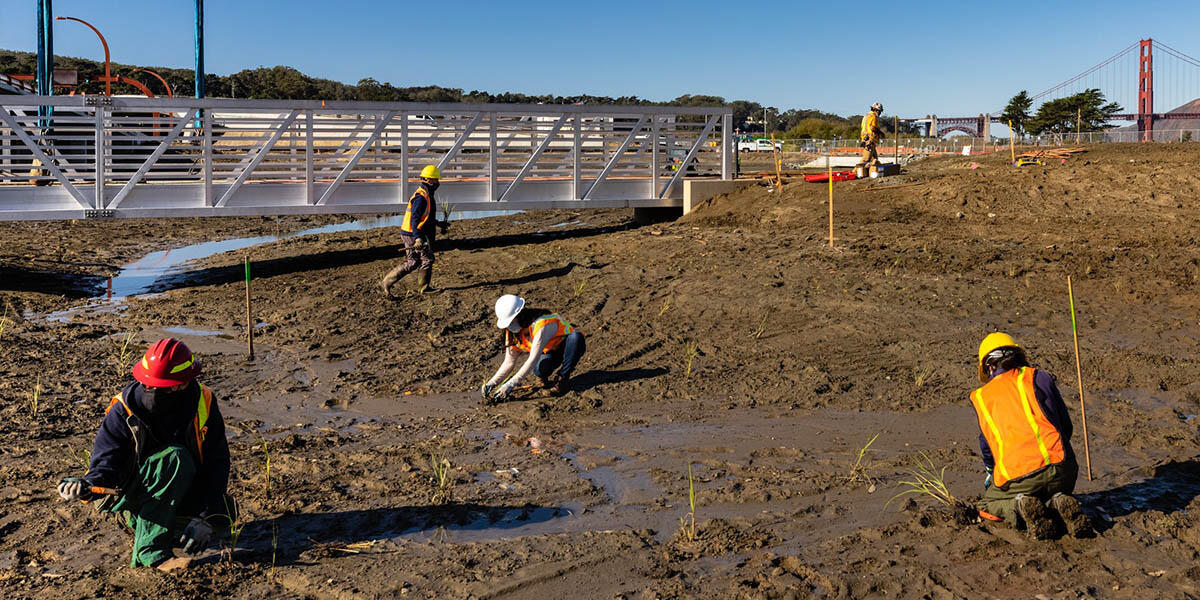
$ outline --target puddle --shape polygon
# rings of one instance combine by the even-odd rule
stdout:
[[[574,531],[574,518],[585,510],[581,504],[567,502],[559,506],[547,507],[509,508],[502,511],[472,512],[469,521],[432,527],[428,525],[412,527],[399,533],[394,538],[408,540],[465,543],[501,540],[527,536],[535,536]]]
[[[202,336],[216,336],[223,335],[223,332],[217,331],[192,329],[185,327],[169,327],[167,328],[163,328],[163,331],[171,333],[175,333],[183,335]]]
[[[162,282],[187,270],[187,263],[219,254],[277,241],[311,235],[316,235],[347,231],[356,231],[399,226],[404,218],[401,214],[350,221],[316,227],[282,235],[269,235],[205,242],[174,249],[153,252],[126,266],[112,279],[112,298],[117,300],[154,291],[163,291]],[[451,220],[458,220],[510,215],[520,211],[464,211],[451,214]]]

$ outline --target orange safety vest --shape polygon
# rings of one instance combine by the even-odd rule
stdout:
[[[531,352],[533,340],[544,326],[550,323],[556,324],[556,332],[546,345],[542,353],[548,353],[559,347],[568,335],[574,331],[574,327],[555,313],[537,318],[529,327],[523,328],[518,335],[515,343],[508,343],[524,352]],[[506,338],[512,334],[506,330]]]
[[[970,395],[978,417],[980,428],[993,454],[995,465],[993,476],[995,486],[1004,486],[1007,482],[1023,477],[1050,465],[1062,462],[1066,457],[1064,445],[1059,432],[1046,417],[1037,401],[1034,384],[1035,368],[1023,367],[999,374]]]
[[[423,228],[430,217],[432,213],[432,202],[426,190],[422,187],[418,187],[414,193],[406,209],[403,221],[401,227],[403,232],[413,233]],[[412,201],[418,195],[422,196],[425,200],[425,213],[419,223],[414,226],[412,222]]]
[[[189,439],[195,441],[195,455],[199,462],[203,463],[203,446],[207,432],[207,423],[213,403],[213,392],[206,386],[200,384],[201,392],[193,422],[189,428]],[[117,394],[112,399],[104,414],[106,414],[119,403],[125,410],[127,417],[134,415],[121,394]]]

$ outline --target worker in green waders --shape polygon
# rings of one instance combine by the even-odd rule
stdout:
[[[212,391],[195,380],[201,370],[188,347],[177,339],[163,339],[153,344],[131,370],[135,379],[112,398],[94,442],[89,468],[82,477],[66,477],[56,487],[63,500],[92,502],[99,511],[116,514],[134,533],[131,567],[155,567],[166,572],[187,567],[192,559],[188,555],[206,550],[215,529],[227,530],[237,518],[233,501],[226,492],[231,463],[222,417]],[[179,548],[186,554],[176,557],[174,549]]]
[[[481,387],[482,403],[489,404],[507,399],[524,376],[532,372],[553,395],[561,395],[570,390],[570,378],[586,348],[583,334],[559,315],[548,310],[528,307],[523,298],[510,294],[499,297],[495,306],[498,328],[505,330],[505,353],[503,362],[493,377]],[[522,354],[528,354],[527,358],[511,377],[505,378],[516,366]]]

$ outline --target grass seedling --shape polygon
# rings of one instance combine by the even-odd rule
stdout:
[[[30,406],[32,415],[36,418],[39,409],[40,397],[40,375],[39,373],[30,398]]]
[[[448,503],[452,500],[453,492],[453,480],[451,477],[451,464],[448,458],[431,453],[429,457],[429,462],[432,474],[430,480],[432,488],[432,502],[435,504],[444,504]]]
[[[271,459],[268,446],[268,442],[264,439],[261,446],[264,457],[263,471],[264,473],[264,491],[265,497],[269,498],[271,489],[271,481],[270,477],[271,473]]]
[[[870,452],[872,452],[871,447],[874,442],[880,436],[877,432],[863,447],[859,449],[856,460],[851,466],[847,478],[850,484],[861,481],[869,485],[874,485],[874,480],[869,474],[868,469],[867,458]]]
[[[4,312],[3,316],[0,316],[0,337],[2,337],[4,331],[7,325],[11,320],[7,317],[10,309],[10,304],[6,303]]]
[[[271,563],[271,567],[268,575],[268,579],[273,581],[276,562],[278,543],[278,525],[276,521],[272,521],[272,544]]]
[[[578,298],[581,294],[586,286],[588,280],[581,280],[575,287],[574,298]]]
[[[753,330],[752,334],[755,339],[760,339],[766,329],[766,325],[768,317],[765,313],[755,329]]]
[[[454,205],[449,203],[444,203],[441,208],[442,216],[442,222],[449,222],[452,215],[454,211]]]
[[[127,368],[133,356],[133,352],[129,347],[133,337],[133,332],[128,332],[120,342],[114,340],[112,350],[111,356],[115,373],[117,378],[124,378]]]
[[[233,507],[229,503],[227,496],[224,501],[226,509],[226,513],[213,516],[226,519],[229,523],[230,535],[229,547],[227,549],[227,561],[232,563],[234,553],[236,549],[237,543],[245,524],[239,513],[236,517],[230,515],[236,512]]]
[[[670,308],[671,304],[671,298],[667,297],[664,302],[658,313],[659,317],[663,316]]]
[[[959,501],[950,493],[944,481],[944,473],[948,465],[944,466],[939,470],[931,459],[922,451],[921,457],[917,459],[913,468],[908,472],[912,480],[901,481],[900,485],[907,488],[894,496],[885,504],[885,508],[896,499],[909,494],[916,494],[920,496],[927,496],[939,503],[946,506],[953,506]]]
[[[689,380],[692,369],[693,361],[699,352],[698,343],[694,341],[687,341],[684,346],[685,360],[685,381]]]
[[[690,542],[696,540],[696,521],[695,517],[696,503],[696,498],[693,472],[691,462],[688,465],[688,482],[689,512],[684,516],[680,518],[681,530],[684,534],[686,540]]]
[[[935,370],[932,364],[919,366],[914,369],[913,378],[915,386],[919,389],[921,388],[929,381]]]
[[[91,456],[92,452],[90,448],[85,447],[81,452],[77,453],[71,446],[67,446],[66,451],[74,462],[81,464],[84,469],[86,469],[90,467]]]

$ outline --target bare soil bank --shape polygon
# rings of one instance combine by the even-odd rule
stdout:
[[[64,598],[321,598],[472,597],[476,598],[1129,597],[1199,597],[1200,391],[1195,355],[1200,331],[1197,177],[1200,147],[1158,144],[1098,146],[1065,164],[1015,170],[1004,156],[938,158],[913,164],[903,177],[836,184],[836,248],[827,248],[826,187],[804,183],[725,196],[673,223],[639,226],[621,211],[547,212],[457,223],[439,246],[434,295],[389,303],[378,293],[378,279],[400,258],[395,228],[295,238],[253,249],[257,360],[245,360],[240,251],[207,259],[171,292],[132,300],[126,309],[49,323],[35,315],[84,303],[68,274],[96,275],[163,245],[254,234],[275,223],[250,220],[0,225],[0,302],[12,304],[18,318],[0,334],[0,476],[0,592],[5,597]],[[215,547],[188,574],[172,576],[128,569],[128,538],[113,522],[57,500],[52,483],[78,471],[107,399],[126,378],[118,343],[131,331],[136,351],[176,326],[204,361],[205,378],[226,408],[235,460],[231,486],[248,514],[231,561]],[[974,351],[986,332],[1006,329],[1027,347],[1035,365],[1056,374],[1076,425],[1075,448],[1083,453],[1065,281],[1069,273],[1075,282],[1094,477],[1078,484],[1087,509],[1100,525],[1098,538],[1035,542],[1000,524],[961,523],[926,500],[889,502],[922,452],[945,470],[950,491],[969,502],[983,490],[976,424],[966,396],[974,386]],[[490,307],[503,292],[561,312],[589,337],[574,391],[559,399],[534,394],[494,407],[480,407],[474,391],[500,361]],[[452,503],[432,505],[430,457],[449,460]],[[679,519],[688,512],[688,463],[695,473],[697,539],[681,534]],[[864,462],[873,484],[848,478],[860,447],[879,433]],[[157,242],[132,241],[130,231],[159,231],[170,226]],[[87,250],[55,264],[56,245]],[[29,399],[39,377],[42,390],[35,415]]]

